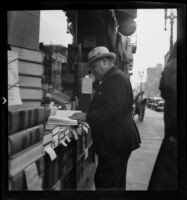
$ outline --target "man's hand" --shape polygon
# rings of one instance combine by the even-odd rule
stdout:
[[[70,118],[75,120],[86,121],[86,113],[74,113],[73,115],[68,118]]]

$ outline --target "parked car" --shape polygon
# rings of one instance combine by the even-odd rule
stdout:
[[[164,102],[165,101],[162,100],[158,101],[156,106],[155,109],[157,111],[164,111]]]
[[[160,98],[162,97],[149,97],[148,104],[147,103],[148,107],[149,108],[155,110],[156,107],[158,102],[164,99]]]
[[[147,103],[147,107],[151,109],[153,104],[154,97],[149,97]]]

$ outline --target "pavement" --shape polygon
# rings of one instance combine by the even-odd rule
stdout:
[[[164,136],[164,129],[163,112],[157,112],[146,108],[145,115],[143,123],[138,121],[138,116],[135,116],[134,120],[137,125],[138,129],[140,133],[141,140],[142,142],[140,148],[132,152],[132,153],[129,159],[127,169],[127,176],[126,189],[127,191],[142,190],[147,190],[147,189],[152,172],[158,153]],[[87,186],[85,185],[84,189],[89,190],[95,190],[95,189],[93,181],[93,175],[91,179],[90,177],[89,183]]]
[[[138,129],[140,133],[141,140],[142,142],[140,148],[132,152],[128,162],[127,173],[127,190],[147,190],[147,189],[152,172],[158,153],[164,136],[164,129],[163,112],[159,112],[153,111],[149,109],[146,109],[144,120],[143,122],[139,122],[137,118],[139,117],[137,116],[136,115],[134,119],[137,125]]]

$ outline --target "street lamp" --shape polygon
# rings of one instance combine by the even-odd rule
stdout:
[[[144,71],[139,71],[140,81],[140,93],[142,93],[142,78],[144,74]],[[141,96],[141,102],[142,100],[142,94]]]
[[[167,28],[166,30],[166,25],[167,19],[170,19],[171,28],[170,41],[170,53],[173,46],[173,31],[174,19],[177,18],[174,14],[173,9],[171,9],[169,17],[167,14],[167,9],[165,9],[165,17],[164,15],[165,21],[165,29],[164,29],[166,32]]]

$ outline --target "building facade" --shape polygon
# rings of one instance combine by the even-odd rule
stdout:
[[[74,45],[81,45],[82,57],[81,62],[87,62],[87,55],[90,50],[91,49],[97,46],[106,46],[110,51],[115,52],[117,57],[116,62],[117,67],[124,71],[129,76],[129,70],[132,70],[133,58],[132,54],[136,52],[134,49],[135,44],[131,44],[130,39],[131,35],[136,31],[136,24],[134,20],[137,16],[137,9],[107,9],[105,10],[66,10],[66,15],[68,18],[69,28],[69,32],[73,34]]]
[[[157,64],[156,67],[152,68],[147,68],[147,79],[145,84],[144,82],[144,87],[145,95],[149,97],[152,96],[160,96],[159,83],[160,83],[161,73],[163,69],[163,68],[162,64]]]

